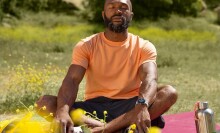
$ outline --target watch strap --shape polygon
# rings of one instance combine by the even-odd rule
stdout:
[[[149,106],[148,101],[143,98],[138,98],[137,102],[136,100],[136,105],[139,104],[146,105],[148,109]]]

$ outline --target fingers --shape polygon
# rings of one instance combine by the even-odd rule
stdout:
[[[85,116],[83,116],[83,120],[84,124],[85,124],[89,127],[91,128],[96,127],[100,127],[104,126],[104,123],[101,122],[92,118]]]
[[[74,127],[72,123],[68,123],[67,126],[68,132],[66,133],[74,133]]]
[[[147,133],[148,126],[147,128],[147,126],[142,124],[138,124],[137,127],[138,133]]]
[[[138,133],[147,133],[149,128],[150,126],[151,128],[151,121],[150,120],[146,120],[144,121],[138,121],[137,123],[137,127]]]
[[[143,133],[143,130],[140,124],[137,124],[137,127],[138,133]]]
[[[145,121],[146,127],[151,127],[151,120],[147,120]]]
[[[70,122],[68,122],[64,120],[60,120],[60,121],[55,119],[51,124],[51,131],[53,131],[55,133],[74,133],[74,131],[73,124]]]
[[[67,122],[65,120],[61,120],[60,123],[60,128],[61,126],[60,130],[61,128],[60,133],[66,133],[67,127]]]
[[[61,129],[61,133],[74,133],[74,128],[73,123],[69,122],[71,121],[61,120],[60,123]]]

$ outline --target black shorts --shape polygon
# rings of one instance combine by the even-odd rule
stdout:
[[[107,115],[106,122],[108,122],[129,111],[134,108],[138,97],[134,97],[129,99],[111,99],[104,97],[96,97],[98,98],[91,99],[81,102],[75,102],[73,106],[73,108],[80,108],[86,111],[87,112],[93,113],[93,111],[96,111],[97,115],[97,116],[99,119],[103,119],[104,117],[103,111],[107,111],[108,114]],[[161,116],[151,121],[151,125],[153,126],[157,126],[161,128],[165,127],[164,126],[164,121],[162,117]]]

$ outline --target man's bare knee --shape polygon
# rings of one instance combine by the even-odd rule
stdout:
[[[48,95],[43,95],[45,96],[41,96],[37,102],[36,100],[37,108],[41,109],[39,108],[42,108],[44,106],[48,107],[48,109],[52,106],[56,106],[57,102],[57,97],[56,96]]]
[[[159,96],[160,95],[167,97],[167,99],[170,104],[171,107],[177,100],[178,96],[177,92],[175,88],[169,85],[164,85],[166,86],[163,86],[159,88],[159,94],[160,92]]]
[[[43,116],[47,116],[51,113],[53,113],[53,115],[54,117],[56,112],[57,106],[57,98],[56,96],[48,95],[43,95],[45,96],[41,96],[38,101],[36,101],[37,106],[36,109],[39,115],[45,117]]]

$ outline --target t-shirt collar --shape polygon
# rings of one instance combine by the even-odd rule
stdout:
[[[104,42],[109,45],[114,46],[120,46],[125,45],[128,40],[129,40],[130,36],[129,32],[128,35],[127,39],[121,42],[116,42],[109,40],[105,37],[104,32],[101,32],[101,37]]]

